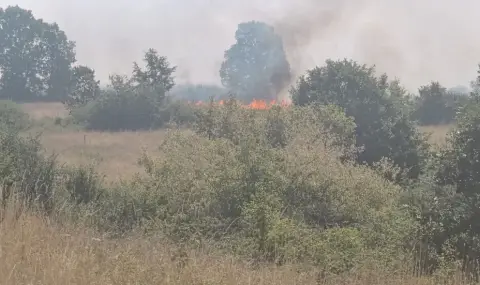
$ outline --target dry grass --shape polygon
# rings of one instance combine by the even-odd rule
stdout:
[[[144,147],[150,152],[154,153],[163,139],[164,131],[142,132],[120,132],[116,133],[102,132],[89,132],[72,130],[67,129],[61,130],[56,129],[52,130],[44,130],[41,137],[42,143],[48,153],[57,153],[61,162],[73,165],[96,163],[99,171],[106,175],[107,181],[115,181],[121,178],[127,179],[136,173],[144,170],[137,165],[137,160],[141,155]],[[67,112],[61,103],[29,103],[22,104],[22,108],[35,120],[65,116]]]
[[[445,144],[447,135],[450,130],[455,126],[453,125],[439,125],[437,126],[423,126],[419,128],[423,131],[423,132],[431,134],[430,139],[430,143],[434,145],[441,146]]]
[[[68,112],[61,103],[24,103],[26,104],[21,104],[22,108],[34,119],[52,118],[61,117],[65,117],[68,113]]]
[[[379,272],[373,271],[353,274],[349,277],[319,280],[319,273],[313,268],[286,265],[281,267],[269,266],[254,267],[247,263],[226,255],[218,255],[208,251],[181,250],[162,241],[144,238],[133,238],[113,240],[106,240],[83,228],[53,225],[36,216],[24,213],[19,219],[12,219],[11,211],[7,211],[6,217],[0,224],[0,283],[4,285],[17,284],[40,284],[59,285],[70,284],[87,285],[100,284],[104,285],[113,284],[274,284],[278,285],[307,284],[343,284],[374,285],[379,284],[418,285],[437,284],[433,279],[415,278],[404,275],[397,276],[383,275]],[[463,284],[460,282],[453,282],[449,284]]]
[[[84,164],[95,162],[100,172],[106,175],[107,180],[111,181],[128,178],[138,172],[142,172],[144,170],[138,166],[137,161],[140,157],[144,148],[151,153],[155,153],[164,138],[165,131],[139,132],[121,132],[117,133],[99,132],[86,132],[67,131],[63,132],[47,132],[41,137],[42,143],[47,151],[57,153],[60,161],[65,163],[75,165]]]

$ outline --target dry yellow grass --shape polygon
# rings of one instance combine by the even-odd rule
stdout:
[[[440,125],[436,126],[424,126],[420,127],[420,130],[426,133],[427,133],[431,134],[430,139],[430,143],[439,146],[441,146],[445,144],[447,135],[450,130],[455,126],[453,125]]]
[[[66,131],[64,132],[50,132],[44,133],[41,139],[43,145],[48,152],[52,152],[57,153],[60,161],[72,165],[84,164],[95,162],[100,172],[106,175],[107,180],[111,181],[128,178],[138,172],[142,172],[144,170],[138,166],[137,161],[142,154],[144,148],[150,153],[156,152],[164,137],[165,131],[139,132],[120,132],[116,133],[100,132],[88,132]]]
[[[25,103],[20,106],[34,119],[52,118],[61,117],[65,117],[68,113],[68,112],[61,103]]]
[[[64,130],[50,130],[44,131],[41,140],[43,145],[47,152],[58,154],[58,157],[61,162],[73,165],[96,163],[98,171],[106,175],[107,181],[115,181],[121,178],[127,179],[136,173],[144,170],[137,165],[137,160],[141,156],[143,147],[153,154],[162,141],[165,131],[141,132],[120,132],[116,133],[102,132],[91,132],[71,130],[66,129]],[[61,103],[29,103],[22,104],[22,108],[35,120],[65,116],[67,112]]]
[[[372,271],[353,274],[349,277],[319,280],[317,269],[290,265],[280,267],[270,266],[260,266],[255,268],[247,263],[226,255],[218,255],[208,251],[181,250],[162,241],[144,238],[135,238],[107,240],[81,227],[73,227],[54,225],[36,216],[24,213],[19,219],[13,219],[12,211],[7,211],[6,217],[0,224],[0,284],[6,285],[21,284],[45,284],[54,285],[75,284],[79,285],[110,284],[273,284],[277,285],[308,284],[342,284],[373,285],[387,284],[398,285],[429,285],[437,284],[434,279],[415,278],[404,275],[382,275],[381,272]],[[463,284],[460,282],[452,282],[451,284]]]

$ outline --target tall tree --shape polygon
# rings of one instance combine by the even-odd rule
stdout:
[[[236,43],[229,48],[225,53],[223,62],[220,71],[220,75],[223,85],[231,90],[241,99],[250,100],[254,98],[269,99],[275,99],[277,94],[289,84],[291,76],[290,73],[290,66],[286,58],[282,40],[280,36],[274,32],[274,28],[262,22],[251,21],[239,24],[235,35]]]
[[[59,29],[59,26],[55,23],[51,24],[46,24],[46,28],[43,34],[42,41],[43,46],[42,47],[43,52],[42,56],[44,65],[42,69],[47,89],[46,92],[47,96],[54,100],[60,99],[69,91],[69,83],[72,69],[72,65],[75,61],[75,43],[68,40],[65,33]]]
[[[422,86],[419,89],[419,96],[417,97],[416,104],[415,117],[422,125],[430,125],[446,123],[450,123],[454,120],[456,112],[454,102],[455,98],[446,91],[448,90],[438,82],[432,82],[428,85]]]
[[[347,115],[353,117],[357,126],[356,130],[357,146],[364,148],[358,157],[359,162],[365,162],[372,164],[379,161],[384,157],[390,158],[395,164],[405,170],[410,178],[416,178],[421,173],[424,162],[425,164],[426,145],[423,138],[410,119],[411,115],[408,109],[403,106],[402,102],[407,101],[406,94],[397,81],[389,82],[385,74],[379,78],[375,76],[375,67],[357,64],[357,62],[345,59],[337,61],[327,60],[326,65],[309,70],[305,76],[301,76],[296,85],[291,91],[294,104],[299,105],[307,105],[314,102],[325,104],[331,104],[339,106],[344,109]]]
[[[99,81],[95,80],[95,71],[87,66],[75,66],[72,70],[69,85],[69,91],[68,95],[63,102],[69,110],[71,110],[77,107],[82,106],[95,99],[100,93]]]
[[[32,100],[37,100],[43,97],[60,98],[67,90],[70,76],[69,71],[75,60],[75,43],[68,40],[64,32],[59,29],[58,25],[46,23],[40,19],[36,19],[30,10],[26,10],[16,6],[10,6],[4,10],[0,9],[0,86],[2,90],[1,97],[10,98],[17,101]]]
[[[159,56],[157,51],[151,48],[145,53],[143,61],[145,62],[145,68],[143,69],[134,61],[133,75],[132,79],[137,88],[146,88],[157,95],[157,99],[162,100],[165,98],[166,92],[170,91],[175,85],[173,73],[176,71],[176,66],[171,67],[167,58],[163,56]]]

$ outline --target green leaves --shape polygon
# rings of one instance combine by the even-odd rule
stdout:
[[[95,80],[94,70],[84,66],[77,66],[73,69],[70,84],[70,94],[64,101],[77,121],[85,124],[88,129],[115,131],[147,129],[160,127],[171,119],[179,121],[186,120],[191,120],[187,110],[180,110],[174,105],[170,104],[166,94],[174,85],[174,79],[173,74],[177,67],[170,67],[167,57],[159,56],[156,50],[150,48],[145,54],[144,59],[146,66],[142,70],[136,62],[131,77],[114,74],[110,76],[110,87],[106,90],[100,90],[99,82]]]
[[[70,67],[75,61],[74,42],[69,41],[63,31],[55,24],[49,24],[40,19],[35,19],[31,11],[23,9],[17,6],[11,6],[0,12],[0,69],[1,73],[0,84],[1,91],[0,97],[12,99],[16,101],[29,101],[47,97],[51,99],[60,99],[66,92],[68,87]]]
[[[69,92],[67,96],[63,102],[70,111],[81,106],[85,106],[88,102],[92,101],[98,97],[100,93],[99,81],[95,80],[95,74],[94,70],[86,66],[75,66],[72,71],[70,80],[69,85]]]
[[[145,68],[143,71],[136,62],[134,65],[132,80],[137,84],[137,87],[148,88],[158,94],[159,101],[162,101],[165,97],[165,93],[171,90],[175,84],[173,74],[176,70],[176,67],[171,67],[166,57],[162,56],[159,56],[157,51],[153,49],[149,49],[144,56]]]
[[[420,124],[425,125],[435,125],[452,123],[455,118],[457,109],[469,98],[464,94],[458,94],[447,92],[447,89],[442,86],[439,82],[431,82],[430,85],[422,86],[419,90],[419,96],[416,101],[416,109],[414,114],[414,118],[419,121]]]
[[[345,59],[337,61],[327,60],[325,66],[314,68],[301,77],[291,91],[293,101],[295,105],[303,106],[315,103],[326,105],[330,104],[338,106],[345,110],[346,115],[353,117],[356,125],[356,145],[364,150],[358,154],[358,162],[372,164],[379,161],[384,157],[392,159],[395,164],[406,170],[408,178],[416,178],[420,173],[425,157],[426,143],[410,119],[410,113],[403,102],[407,101],[406,94],[397,81],[389,82],[387,75],[382,75],[379,79],[375,75],[375,68],[361,65],[354,61]]]

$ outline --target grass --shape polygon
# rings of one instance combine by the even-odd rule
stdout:
[[[433,145],[441,146],[445,144],[447,135],[450,130],[455,126],[452,125],[440,125],[436,126],[423,126],[419,128],[423,131],[423,132],[431,134],[430,138],[429,139],[430,143]]]
[[[155,153],[157,148],[161,143],[164,137],[165,131],[140,132],[121,132],[117,133],[99,132],[71,131],[63,132],[45,132],[41,138],[42,143],[47,151],[57,153],[60,161],[69,164],[77,165],[80,164],[96,163],[99,171],[106,175],[107,180],[113,181],[122,178],[128,178],[139,172],[144,170],[137,165],[137,161],[140,157],[144,149],[151,153]]]
[[[62,128],[61,126],[53,127],[52,118],[65,116],[67,112],[61,103],[28,103],[21,106],[33,119],[39,123],[33,130],[34,133],[42,131],[41,141],[47,152],[57,154],[60,162],[72,165],[81,165],[95,163],[99,172],[105,175],[108,182],[117,181],[120,179],[127,179],[137,173],[142,173],[143,169],[137,165],[137,161],[140,157],[144,149],[151,153],[155,153],[157,148],[161,143],[164,137],[165,131],[123,132],[90,132],[69,128]]]
[[[105,240],[82,228],[73,229],[55,226],[37,216],[24,214],[18,220],[8,216],[0,226],[0,284],[46,284],[53,285],[76,284],[80,285],[87,284],[241,284],[315,284],[313,272],[308,274],[297,274],[294,268],[264,268],[257,270],[250,269],[247,264],[243,264],[228,256],[219,256],[198,251],[181,251],[172,246],[157,240],[141,238],[133,238],[121,240]]]
[[[32,118],[37,120],[39,119],[48,118],[65,117],[68,113],[68,112],[61,103],[26,103],[21,105],[24,111],[28,113]]]
[[[47,284],[52,285],[75,284],[79,285],[110,284],[274,284],[278,285],[307,284],[342,284],[373,285],[381,284],[416,285],[439,284],[433,279],[415,278],[406,274],[386,275],[374,270],[359,272],[353,272],[348,276],[332,278],[323,278],[315,268],[296,265],[272,266],[255,266],[245,261],[241,261],[227,255],[219,255],[212,251],[182,249],[158,239],[132,236],[124,239],[107,240],[80,226],[74,227],[56,225],[49,221],[24,212],[20,216],[14,217],[12,207],[7,209],[0,224],[0,284],[6,285],[15,284]],[[450,284],[465,284],[454,280]]]

